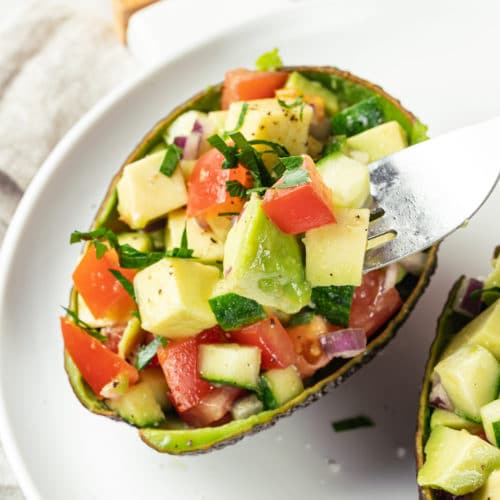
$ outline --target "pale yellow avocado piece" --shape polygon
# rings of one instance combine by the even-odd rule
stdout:
[[[179,164],[182,172],[183,177],[186,183],[188,182],[192,172],[196,163],[196,160],[181,160]]]
[[[397,121],[390,121],[347,138],[346,143],[349,148],[367,153],[369,157],[370,162],[374,161],[401,150],[408,146],[406,134],[404,130]]]
[[[444,352],[441,358],[446,358],[455,352],[461,347],[466,344],[478,344],[490,351],[499,362],[500,360],[500,301],[497,301],[469,323],[456,335],[453,338]]]
[[[461,417],[452,412],[438,408],[433,410],[433,412],[430,421],[430,428],[431,430],[438,426],[444,426],[458,430],[464,429],[473,434],[479,433],[482,429],[481,424],[476,423]]]
[[[500,499],[500,469],[496,469],[489,475],[484,484],[479,490],[475,491],[472,495],[471,500],[496,500]]]
[[[242,126],[239,130],[247,140],[261,139],[278,143],[285,147],[292,156],[307,153],[309,127],[313,116],[312,107],[308,105],[298,106],[288,109],[280,105],[277,99],[265,99],[248,101],[248,109],[245,115]],[[230,131],[235,129],[241,113],[243,102],[235,102],[230,105],[225,126],[226,131]],[[275,155],[264,155],[263,159],[268,167],[276,161]],[[269,146],[258,146],[257,149],[268,150]],[[293,102],[293,98],[284,102]]]
[[[219,241],[225,242],[228,234],[231,228],[232,222],[232,216],[221,216],[217,214],[209,214],[205,216],[206,222]]]
[[[168,218],[166,234],[166,248],[170,249],[176,247],[180,247],[183,232],[186,227],[188,247],[194,251],[193,256],[207,262],[222,262],[224,254],[224,246],[222,242],[218,240],[213,232],[209,229],[202,229],[195,219],[186,217],[186,209],[183,208],[170,213]]]
[[[334,210],[336,223],[319,227],[306,232],[304,242],[306,249],[306,278],[313,287],[334,285],[338,286],[349,285],[359,286],[361,284],[369,220],[369,209],[352,209],[344,208]]]
[[[153,334],[173,338],[193,336],[203,330],[216,325],[216,320],[209,306],[208,301],[220,276],[219,270],[215,267],[199,263],[189,259],[173,258],[165,258],[140,271],[134,278],[134,287],[142,323],[142,327]]]
[[[100,328],[113,325],[116,321],[112,318],[108,318],[104,317],[100,318],[95,318],[82,297],[79,293],[77,296],[77,311],[79,318],[90,326],[96,328]]]
[[[172,176],[168,177],[159,171],[165,153],[161,152],[146,157],[138,161],[125,166],[122,176],[117,184],[118,204],[118,211],[121,219],[133,229],[139,229],[144,227],[150,222],[165,215],[169,212],[183,206],[187,203],[187,192],[181,169],[177,167]]]
[[[212,111],[208,113],[208,118],[214,126],[214,134],[221,134],[225,129],[225,125],[227,117],[228,111]]]

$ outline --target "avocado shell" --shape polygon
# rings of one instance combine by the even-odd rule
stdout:
[[[295,398],[276,410],[265,411],[243,420],[235,421],[216,427],[196,429],[186,429],[174,422],[164,424],[157,428],[139,428],[140,437],[144,442],[158,451],[173,454],[202,453],[223,447],[275,424],[277,420],[300,408],[307,406],[341,383],[360,368],[386,346],[406,319],[425,289],[436,267],[438,244],[427,250],[427,259],[422,273],[404,294],[404,303],[396,315],[378,332],[370,337],[366,351],[350,360],[335,359],[307,381],[305,390]],[[377,94],[382,97],[386,119],[396,119],[408,133],[410,145],[426,139],[426,127],[397,100],[385,92],[382,88],[349,73],[333,67],[321,67],[302,66],[282,68],[282,72],[298,71],[309,78],[320,82],[338,95],[341,108]],[[116,187],[123,166],[140,159],[162,141],[162,135],[179,115],[191,109],[206,111],[220,109],[221,83],[199,93],[178,107],[154,126],[130,155],[112,181],[105,198],[95,218],[92,229],[104,226],[116,231],[124,230],[124,224],[118,221]],[[77,368],[66,353],[65,358],[65,367],[73,389],[80,402],[92,412],[112,417],[116,416],[91,390],[83,380]],[[73,289],[71,296],[71,306],[76,305],[76,294]]]
[[[454,311],[453,306],[457,294],[466,276],[461,276],[454,285],[449,293],[448,297],[437,323],[437,330],[435,338],[431,346],[422,384],[419,405],[415,446],[417,472],[423,466],[425,458],[424,448],[430,433],[430,424],[431,410],[428,403],[432,384],[431,378],[434,367],[438,362],[442,353],[454,335],[460,331],[470,320],[470,319]],[[419,487],[420,497],[424,500],[439,500],[435,490],[427,487]]]

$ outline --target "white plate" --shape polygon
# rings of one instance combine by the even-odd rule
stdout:
[[[415,499],[413,444],[418,391],[427,352],[439,310],[453,279],[461,273],[487,273],[492,246],[500,242],[499,223],[500,195],[499,188],[466,229],[461,230],[443,243],[438,271],[428,291],[396,339],[384,353],[328,397],[286,419],[272,429],[207,456],[177,458],[158,454],[141,443],[132,427],[84,411],[72,393],[63,369],[63,352],[57,318],[67,300],[71,273],[80,249],[67,243],[72,229],[88,227],[113,173],[145,132],[172,107],[211,82],[219,81],[226,68],[252,65],[257,54],[278,45],[287,64],[334,64],[381,84],[430,125],[433,134],[500,114],[500,73],[495,52],[499,45],[499,3],[482,1],[481,8],[470,8],[468,2],[410,2],[388,1],[314,2],[246,24],[167,64],[107,99],[74,128],[44,165],[19,208],[4,244],[0,277],[0,422],[4,445],[27,498],[51,500],[169,498],[204,499],[306,498],[323,499]],[[335,434],[329,425],[333,420],[362,413],[376,421],[376,427]]]

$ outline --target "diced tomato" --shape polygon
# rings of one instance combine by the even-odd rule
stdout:
[[[303,155],[304,160],[301,168],[306,169],[311,181],[294,187],[279,189],[267,189],[262,206],[267,215],[283,232],[291,234],[298,234],[314,228],[336,222],[333,213],[333,204],[331,191],[324,183],[311,158],[307,155]],[[276,184],[283,182],[282,177]]]
[[[112,352],[117,353],[119,344],[124,332],[127,325],[126,322],[122,324],[118,324],[110,326],[107,326],[102,329],[102,333],[107,337],[107,341],[104,344],[107,348],[111,350]]]
[[[197,160],[188,182],[188,195],[187,214],[189,217],[227,212],[240,212],[243,206],[244,200],[238,197],[233,197],[228,194],[226,187],[226,181],[238,181],[246,187],[250,187],[252,183],[251,175],[246,168],[240,166],[230,169],[223,169],[222,165],[225,159],[223,154],[214,148],[206,152]]]
[[[222,386],[213,389],[201,400],[199,404],[180,414],[181,418],[190,425],[194,427],[204,427],[216,424],[222,423],[221,421],[228,413],[234,401],[246,392],[242,389],[230,386]]]
[[[167,346],[159,348],[157,354],[169,388],[171,401],[179,412],[184,412],[197,405],[209,392],[213,390],[214,386],[199,376],[198,359],[198,346],[203,343],[214,343],[221,342],[226,338],[220,328],[215,327],[200,333],[195,337],[170,341]]]
[[[349,327],[365,329],[367,336],[370,336],[386,323],[400,308],[403,302],[396,288],[394,287],[384,291],[385,270],[374,270],[364,275],[361,285],[355,289],[350,316]]]
[[[73,274],[73,280],[75,287],[82,297],[93,315],[97,318],[105,317],[118,321],[125,320],[130,316],[130,312],[137,308],[134,301],[121,284],[108,270],[113,269],[117,270],[130,281],[135,277],[136,270],[121,268],[116,250],[108,249],[102,258],[98,259],[94,245],[89,245]]]
[[[68,353],[80,371],[84,379],[92,389],[97,396],[101,397],[100,393],[104,386],[116,380],[124,374],[128,377],[129,384],[133,384],[137,382],[139,378],[138,371],[99,341],[91,336],[71,322],[66,318],[61,318],[61,326],[65,347]]]
[[[243,101],[274,97],[275,91],[284,85],[288,77],[288,73],[284,72],[267,72],[253,71],[246,69],[234,69],[234,70],[226,72],[222,95],[221,106],[223,110],[228,109],[232,102]]]
[[[238,330],[229,332],[228,334],[231,340],[240,344],[259,347],[261,350],[261,365],[262,369],[267,370],[275,368],[285,368],[296,362],[296,356],[294,346],[292,341],[286,330],[275,316],[271,316],[268,318]]]
[[[296,365],[302,377],[307,377],[312,375],[320,368],[326,365],[331,360],[323,351],[319,342],[319,337],[328,332],[340,328],[338,327],[331,327],[323,317],[316,315],[309,323],[288,328],[288,332],[294,345],[297,358]]]

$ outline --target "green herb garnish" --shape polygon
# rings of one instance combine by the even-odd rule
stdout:
[[[286,157],[290,155],[286,147],[280,144],[275,142],[262,139],[254,139],[247,142],[251,145],[265,145],[271,147],[270,151],[265,151],[260,154],[270,152],[274,152],[277,156],[282,157]]]
[[[221,212],[216,215],[221,216],[237,216],[241,214],[238,212]]]
[[[248,110],[248,103],[244,102],[241,109],[237,122],[234,129],[233,130],[224,132],[223,136],[225,137],[229,137],[230,135],[235,133],[240,130],[243,124],[246,115]]]
[[[131,296],[134,301],[136,301],[136,298],[134,288],[132,282],[127,279],[121,272],[115,269],[109,269],[109,271],[120,283],[127,293]]]
[[[345,419],[334,422],[332,422],[332,426],[335,432],[341,432],[349,430],[352,430],[363,427],[372,427],[376,424],[368,417],[362,415],[357,417],[349,418]]]
[[[101,241],[103,240],[108,241],[112,247],[118,246],[118,241],[115,233],[114,232],[103,227],[96,230],[87,232],[74,231],[71,233],[70,240],[71,244],[83,241],[91,241],[95,248],[96,252],[96,258],[101,259],[109,248]]]
[[[284,166],[286,170],[292,170],[301,167],[305,159],[301,156],[288,156],[290,157],[280,158],[280,161]]]
[[[63,306],[62,307],[70,318],[71,318],[76,326],[83,330],[91,336],[96,339],[103,343],[107,341],[107,337],[104,335],[102,335],[98,329],[91,326],[79,318],[77,314],[73,311]]]
[[[293,316],[287,324],[287,327],[292,327],[307,324],[311,322],[313,320],[314,316],[314,312],[309,310],[305,310],[303,311],[298,313]]]
[[[234,197],[245,198],[247,197],[247,188],[242,184],[238,181],[234,180],[229,180],[231,181],[226,181],[226,189],[230,196]]]
[[[153,341],[146,345],[141,347],[137,355],[135,367],[139,370],[141,370],[149,364],[152,359],[157,353],[158,347],[166,345],[167,341],[165,337],[156,337]]]
[[[274,49],[259,56],[255,63],[256,69],[259,71],[273,71],[283,66],[283,62],[280,56],[277,48]]]
[[[166,149],[164,157],[160,166],[160,172],[168,177],[172,176],[182,156],[183,152],[181,148],[174,144],[169,144]]]
[[[207,142],[222,153],[224,155],[225,159],[222,165],[223,169],[231,168],[235,168],[238,166],[237,151],[237,147],[227,145],[225,141],[219,135],[213,135],[207,138]]]
[[[344,147],[346,140],[346,135],[339,135],[333,137],[332,141],[323,148],[322,155],[323,157],[333,153],[342,151]]]
[[[288,104],[287,102],[281,99],[278,99],[278,104],[285,109],[293,109],[297,107],[300,107],[300,111],[299,118],[302,122],[304,109],[306,104],[303,100],[303,96],[299,96],[296,100]]]
[[[311,182],[310,176],[308,171],[304,169],[300,168],[294,168],[296,169],[286,170],[282,177],[284,181],[274,186],[273,189],[282,189],[294,187]]]

